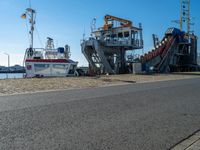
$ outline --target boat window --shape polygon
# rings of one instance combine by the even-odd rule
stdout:
[[[34,64],[35,73],[38,74],[50,74],[50,65],[48,64]]]
[[[129,37],[129,32],[124,32],[124,37]]]
[[[118,37],[121,38],[123,38],[123,33],[121,31],[119,34],[118,32]]]
[[[74,74],[75,73],[76,65],[70,65],[69,75],[70,74]]]
[[[66,73],[66,65],[62,64],[54,64],[52,68],[52,74],[59,75],[60,74],[61,75]]]

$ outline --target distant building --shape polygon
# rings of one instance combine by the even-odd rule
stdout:
[[[8,70],[7,71],[7,67],[4,66],[0,66],[0,72],[7,72]]]
[[[2,66],[0,66],[0,73],[9,73],[7,72],[14,73],[24,73],[25,72],[25,68],[19,65],[15,65],[15,66],[8,67]]]
[[[200,54],[198,54],[197,62],[199,66],[200,64]]]
[[[24,67],[23,67],[19,65],[14,65],[16,66],[11,66],[10,68],[10,72],[20,72],[24,70]]]

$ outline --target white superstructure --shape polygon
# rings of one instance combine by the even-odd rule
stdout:
[[[76,69],[78,62],[76,62],[70,59],[70,47],[71,46],[67,45],[64,47],[55,48],[54,45],[53,39],[49,37],[47,39],[46,47],[44,48],[34,48],[33,45],[33,35],[35,23],[35,15],[36,13],[34,9],[28,8],[24,14],[23,13],[22,18],[26,19],[28,15],[29,19],[30,27],[30,33],[29,31],[31,41],[30,43],[30,47],[26,50],[25,54],[24,61],[26,72],[26,77],[42,77],[63,76],[75,76],[76,74]]]

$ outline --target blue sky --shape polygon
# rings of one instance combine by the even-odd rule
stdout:
[[[79,65],[86,65],[87,62],[81,53],[80,40],[81,40],[85,29],[86,36],[90,36],[90,23],[94,17],[97,18],[97,27],[101,27],[103,24],[103,18],[105,14],[108,14],[132,20],[134,25],[138,26],[138,23],[142,22],[143,28],[144,44],[144,51],[149,51],[153,44],[152,41],[152,33],[157,34],[161,39],[168,27],[176,26],[177,27],[179,26],[171,22],[173,20],[179,19],[180,0],[152,0],[154,1],[146,0],[81,0],[32,0],[32,6],[37,12],[37,19],[36,26],[42,43],[38,38],[38,36],[35,31],[35,47],[44,47],[46,41],[46,37],[50,37],[54,38],[55,44],[57,46],[63,46],[68,43],[71,47],[72,57],[73,60],[79,61]],[[11,56],[11,65],[18,64],[22,65],[25,49],[29,46],[27,34],[26,21],[20,18],[21,15],[29,5],[28,4],[28,0],[0,0],[0,17],[1,21],[0,26],[0,65],[7,65],[7,57],[1,52],[8,52]],[[200,37],[200,13],[199,11],[200,1],[196,0],[191,0],[191,13],[192,17],[195,17],[195,26],[191,28],[194,30],[198,37]]]

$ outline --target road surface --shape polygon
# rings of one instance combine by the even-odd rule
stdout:
[[[95,88],[63,91],[5,96],[0,97],[0,150],[37,150],[41,149],[56,150],[163,150],[167,149],[194,132],[200,129],[200,77],[194,79],[190,79],[174,81],[167,81],[151,83],[135,84],[131,84],[119,86]]]

